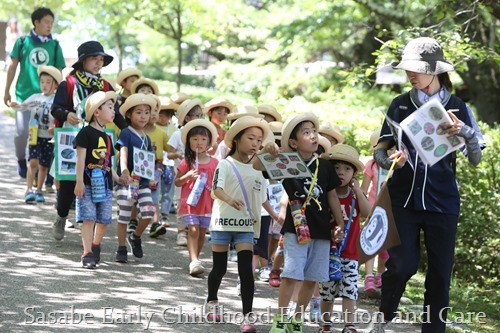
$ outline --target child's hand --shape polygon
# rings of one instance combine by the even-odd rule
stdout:
[[[344,237],[344,233],[341,227],[338,226],[337,225],[333,231],[332,236],[332,240],[337,243],[343,241]]]
[[[239,211],[244,207],[244,203],[240,200],[236,200],[231,198],[227,202],[227,204]]]
[[[193,181],[197,179],[199,175],[199,174],[198,170],[192,169],[185,174],[186,180],[191,181]]]
[[[77,114],[73,112],[69,112],[67,116],[67,120],[71,125],[76,126],[78,123],[79,125],[80,119],[79,121]]]
[[[279,153],[280,150],[277,144],[273,142],[270,142],[269,144],[268,142],[264,148],[264,151],[270,154],[274,157],[277,157]]]
[[[131,178],[128,172],[123,172],[120,177],[120,183],[123,185],[129,185],[131,181]]]
[[[15,101],[14,101],[10,103],[9,106],[10,107],[13,109],[16,109],[20,107],[21,105],[21,104]]]
[[[360,187],[359,180],[358,182],[357,178],[353,177],[351,181],[351,182],[350,186],[354,189],[359,189]]]
[[[75,186],[74,193],[77,198],[83,198],[83,196],[85,192],[85,184],[82,182],[77,182]]]

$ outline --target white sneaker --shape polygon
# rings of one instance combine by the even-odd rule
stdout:
[[[260,281],[264,281],[265,282],[269,281],[271,269],[270,271],[269,267],[261,267],[259,271],[258,278]]]
[[[237,262],[238,261],[237,252],[235,249],[231,249],[233,250],[230,250],[229,256],[229,260],[233,262]]]
[[[312,322],[319,322],[320,320],[321,315],[320,304],[320,297],[312,297],[309,305],[310,311],[309,315],[311,323]]]
[[[177,234],[177,239],[176,244],[179,246],[187,246],[187,238],[184,232],[182,232]]]
[[[200,261],[198,260],[194,260],[190,263],[189,268],[189,274],[193,276],[196,276],[205,272],[205,270]]]

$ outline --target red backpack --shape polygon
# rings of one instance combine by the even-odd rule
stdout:
[[[76,79],[74,75],[68,75],[66,78],[67,100],[67,105],[66,103],[68,110],[69,110],[72,104],[73,94],[76,83]],[[104,80],[103,81],[104,85],[103,87],[103,91],[106,92],[111,90],[111,87],[108,81]],[[62,127],[62,126],[57,119],[54,119],[55,127],[58,128]]]

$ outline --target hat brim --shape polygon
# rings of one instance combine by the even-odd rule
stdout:
[[[106,91],[108,92],[103,92],[103,94],[100,92],[93,93],[95,94],[100,93],[98,94],[103,96],[98,99],[99,100],[92,100],[93,103],[88,110],[86,108],[85,113],[85,119],[88,124],[92,118],[92,117],[96,110],[108,100],[112,100],[115,105],[117,98],[116,92],[112,91]],[[87,104],[92,99],[92,95],[90,95],[86,102]]]
[[[45,73],[49,75],[59,84],[62,82],[63,78],[61,71],[60,71],[56,68],[52,66],[46,66],[42,65],[38,67],[37,71],[39,76],[43,73]]]
[[[232,121],[240,119],[241,117],[248,116],[253,117],[259,119],[263,119],[265,115],[261,114],[245,113],[230,113],[227,118],[230,121]]]
[[[86,54],[86,55],[79,58],[77,62],[76,62],[71,66],[75,69],[81,69],[83,66],[83,60],[88,57],[92,56],[96,56],[100,55],[104,57],[104,62],[103,67],[105,67],[107,66],[113,61],[114,57],[110,55],[103,52],[94,52],[96,53]]]
[[[151,87],[153,91],[153,94],[158,96],[160,95],[158,86],[152,79],[142,77],[140,78],[134,82],[131,88],[131,92],[134,93],[139,93],[136,91],[139,86],[143,85],[147,85]]]
[[[199,106],[203,111],[203,105],[200,99],[196,98],[192,99],[187,99],[183,102],[181,104],[177,109],[177,114],[176,114],[178,121],[178,122],[181,126],[184,125],[185,118],[191,109],[192,110],[195,106]]]
[[[276,111],[274,110],[269,110],[265,109],[267,110],[259,110],[259,114],[265,115],[269,115],[275,119],[274,121],[281,121],[282,119],[281,115]]]
[[[289,141],[291,133],[295,127],[299,124],[303,122],[308,121],[313,123],[316,129],[319,129],[319,121],[317,117],[312,113],[303,113],[294,116],[287,119],[283,126],[281,142],[282,147],[285,151],[289,151],[293,149],[289,145]]]
[[[138,69],[133,67],[122,70],[118,75],[117,80],[118,85],[122,86],[123,81],[132,76],[136,76],[139,78],[143,77],[142,76],[142,71],[141,71]]]
[[[213,104],[206,103],[204,108],[203,111],[204,114],[208,114],[211,110],[217,107],[224,107],[228,109],[228,111],[229,115],[232,111],[234,107],[235,106],[227,101],[221,101]]]
[[[337,142],[338,143],[343,143],[345,139],[342,134],[339,133],[333,130],[329,130],[324,130],[318,131],[319,133],[324,135],[325,134],[330,136],[334,138]]]
[[[210,132],[212,137],[211,139],[210,146],[213,147],[215,146],[217,141],[218,135],[217,130],[214,124],[209,121],[205,119],[196,119],[187,123],[181,130],[181,138],[182,142],[186,147],[187,143],[187,136],[190,130],[196,127],[203,127],[207,128]]]
[[[152,109],[156,107],[157,105],[157,101],[151,96],[140,93],[138,94],[134,94],[130,95],[120,107],[119,112],[125,117],[127,111],[134,107],[138,105],[149,105]]]
[[[319,156],[322,158],[328,160],[335,160],[347,162],[355,166],[357,172],[363,172],[364,168],[364,164],[360,161],[358,159],[354,159],[351,155],[345,154],[345,153],[341,151],[336,151],[334,154],[330,151],[324,153]]]
[[[400,69],[417,73],[431,75],[438,75],[443,73],[450,72],[455,70],[453,65],[444,61],[435,61],[431,63],[425,61],[417,60],[403,60],[399,62],[394,62],[390,65],[395,69]]]
[[[226,133],[224,140],[225,144],[230,148],[231,148],[235,136],[242,131],[248,128],[254,127],[258,127],[262,129],[263,133],[263,142],[269,138],[269,132],[270,132],[268,124],[264,119],[251,116],[252,115],[247,115],[241,117],[234,122]]]

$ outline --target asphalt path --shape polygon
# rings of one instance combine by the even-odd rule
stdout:
[[[219,300],[224,309],[224,323],[207,323],[201,314],[201,309],[207,294],[207,276],[212,266],[210,246],[206,243],[200,259],[208,271],[196,279],[188,274],[188,254],[186,248],[177,246],[175,242],[176,230],[170,227],[166,235],[153,239],[145,234],[143,240],[144,258],[137,261],[129,251],[129,263],[123,264],[114,262],[114,253],[117,247],[116,232],[116,204],[114,214],[114,222],[109,228],[103,242],[100,265],[94,270],[82,269],[80,261],[82,250],[80,230],[67,228],[63,241],[55,241],[51,234],[51,226],[56,217],[54,205],[56,194],[46,194],[46,204],[24,204],[25,183],[17,174],[13,143],[14,131],[14,120],[0,111],[0,328],[0,332],[65,332],[95,330],[102,332],[241,332],[238,323],[241,319],[241,301],[236,291],[237,263],[228,262],[228,270],[219,291]],[[272,315],[276,309],[278,290],[261,281],[257,281],[253,308],[256,315],[258,332],[268,332],[271,327]],[[376,310],[376,300],[360,299],[358,310],[360,318],[367,318],[368,314]],[[390,332],[419,332],[418,327],[413,325],[396,325]],[[305,323],[303,332],[318,332],[317,325]],[[340,299],[335,302],[335,311],[341,311]],[[70,211],[69,219],[74,219],[74,211]],[[336,324],[336,329],[339,333],[343,326]]]

